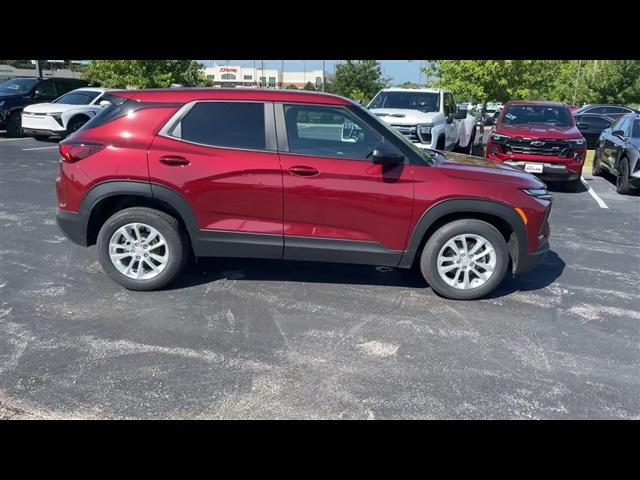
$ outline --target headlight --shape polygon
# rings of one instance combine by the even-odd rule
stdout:
[[[421,134],[430,134],[433,126],[433,124],[424,124],[418,126],[418,132]]]
[[[491,135],[491,139],[494,141],[504,141],[508,139],[509,138],[508,136],[495,133],[492,133]]]
[[[61,112],[50,112],[45,115],[52,116],[59,116],[63,113]]]
[[[575,140],[569,140],[569,144],[573,147],[582,147],[586,145],[586,141],[583,139],[579,139]]]
[[[551,201],[552,197],[550,193],[545,189],[547,188],[543,188],[541,189],[522,189],[522,191],[531,196],[541,200],[547,200]]]

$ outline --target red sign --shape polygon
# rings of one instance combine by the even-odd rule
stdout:
[[[220,72],[230,72],[237,73],[237,69],[236,68],[222,67],[220,68]]]

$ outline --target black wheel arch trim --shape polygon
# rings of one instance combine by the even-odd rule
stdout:
[[[439,220],[445,216],[458,213],[475,213],[492,215],[500,218],[509,224],[517,241],[517,245],[510,245],[510,253],[516,270],[519,259],[525,257],[527,250],[527,235],[524,223],[517,212],[511,207],[503,203],[491,200],[469,198],[471,199],[453,199],[441,201],[427,209],[422,215],[411,234],[407,248],[403,255],[399,267],[404,268],[411,268],[424,238],[429,229]]]
[[[166,186],[154,183],[132,180],[113,180],[100,183],[91,188],[85,195],[81,203],[78,215],[86,219],[86,228],[89,228],[89,219],[93,210],[99,203],[108,198],[123,195],[129,195],[145,197],[159,200],[167,204],[179,214],[187,229],[193,247],[200,235],[200,230],[198,226],[195,214],[185,198],[174,190]]]

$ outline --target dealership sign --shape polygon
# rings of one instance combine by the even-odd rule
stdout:
[[[233,73],[237,73],[238,71],[238,69],[237,68],[227,67],[220,67],[220,72],[223,73],[228,72]]]

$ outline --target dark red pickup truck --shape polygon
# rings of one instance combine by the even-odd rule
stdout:
[[[490,135],[486,150],[486,158],[493,160],[503,162],[533,174],[545,181],[556,181],[565,182],[565,189],[569,191],[577,191],[586,154],[586,142],[578,128],[568,106],[564,104],[552,102],[512,101],[505,105]]]

